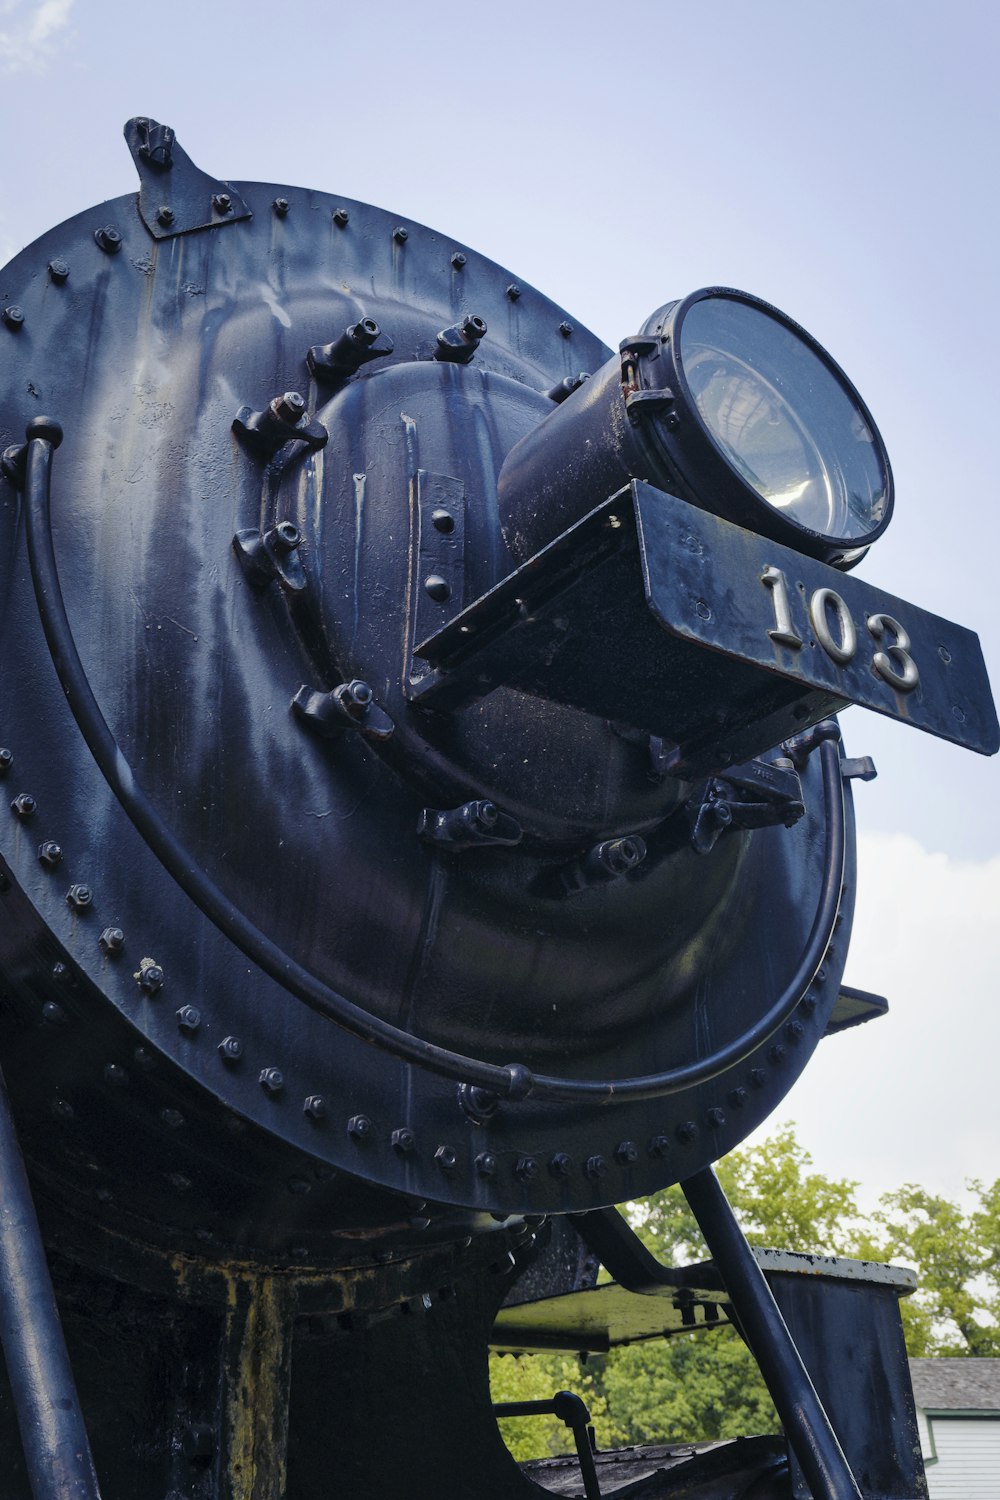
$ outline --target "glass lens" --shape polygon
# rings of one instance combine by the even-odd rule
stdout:
[[[876,439],[854,400],[830,368],[792,329],[753,304],[721,296],[701,298],[686,311],[680,333],[679,359],[701,417],[716,444],[745,481],[776,509],[807,529],[832,539],[848,541],[869,535],[883,517],[887,498],[887,474]]]

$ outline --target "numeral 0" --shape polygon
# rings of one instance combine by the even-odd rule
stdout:
[[[846,666],[857,653],[857,631],[847,604],[835,590],[825,586],[815,590],[808,600],[808,617],[814,636],[827,655],[839,666]],[[919,684],[919,670],[910,652],[911,642],[903,626],[890,615],[877,613],[866,618],[868,632],[883,647],[872,655],[873,671],[897,692],[911,693]],[[771,594],[775,625],[767,631],[770,638],[777,643],[799,651],[804,643],[795,626],[787,580],[782,570],[769,565],[762,570],[761,581]]]

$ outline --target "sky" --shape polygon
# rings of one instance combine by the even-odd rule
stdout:
[[[0,125],[6,189],[0,200],[0,263],[63,218],[136,186],[121,126],[138,113],[169,123],[196,164],[221,178],[300,184],[357,198],[429,224],[502,263],[614,345],[664,302],[707,284],[735,285],[772,301],[812,332],[846,368],[878,422],[895,468],[896,517],[860,570],[866,580],[980,632],[993,680],[1000,681],[996,473],[1000,280],[997,276],[1000,8],[970,0],[775,0],[608,4],[338,3],[309,8],[252,0],[136,5],[133,0],[0,0]],[[792,1118],[820,1170],[861,1181],[867,1199],[910,1180],[955,1197],[968,1179],[1000,1176],[1000,1103],[994,1083],[999,1039],[1000,821],[997,764],[854,708],[842,720],[849,753],[873,755],[880,778],[856,789],[861,869],[859,911],[846,980],[889,997],[889,1017],[825,1043],[776,1118]]]

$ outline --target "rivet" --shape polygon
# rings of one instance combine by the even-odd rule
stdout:
[[[568,339],[573,334],[573,326],[567,321],[562,321],[559,326],[559,332],[563,337]]]
[[[634,1163],[638,1158],[638,1149],[634,1142],[627,1140],[623,1140],[617,1145],[614,1152],[615,1158],[620,1165],[626,1165]]]
[[[117,927],[108,927],[100,934],[99,943],[106,955],[111,956],[119,954],[124,947],[125,937],[123,930]]]
[[[455,252],[451,257],[451,263],[454,268],[458,270],[462,269],[467,264],[467,258],[465,254],[461,252]]]
[[[783,1063],[785,1059],[787,1050],[784,1045],[779,1042],[770,1047],[768,1054],[769,1060],[772,1064],[779,1065]]]
[[[139,973],[135,976],[140,987],[145,993],[152,995],[158,992],[163,986],[165,979],[164,972],[160,966],[154,963],[142,964]]]
[[[787,1024],[785,1028],[785,1033],[790,1042],[796,1043],[799,1042],[804,1034],[805,1028],[802,1022],[796,1019],[792,1019]]]
[[[424,588],[429,597],[436,602],[445,602],[451,596],[451,588],[447,581],[439,574],[431,574],[424,580]]]
[[[74,1108],[70,1102],[62,1098],[55,1098],[52,1103],[52,1112],[58,1118],[66,1120],[72,1120],[75,1116],[75,1112]]]
[[[111,1190],[106,1187],[101,1187],[96,1190],[95,1195],[96,1199],[102,1203],[108,1203],[114,1200]]]
[[[801,1002],[801,1009],[807,1013],[811,1013],[816,1009],[818,1002],[818,997],[809,991],[803,998]]]
[[[14,759],[13,752],[8,748],[4,747],[0,749],[0,777],[6,776],[12,767]]]
[[[827,968],[822,964],[818,969],[814,977],[813,984],[821,985],[826,981],[828,973]]]
[[[54,964],[51,971],[52,978],[59,983],[65,983],[69,981],[71,976],[69,966],[60,961]]]
[[[134,1049],[133,1056],[133,1064],[143,1072],[148,1072],[152,1070],[156,1067],[156,1056],[151,1050],[143,1046],[139,1046]]]
[[[21,793],[14,798],[10,807],[17,817],[23,821],[29,819],[35,814],[37,807],[36,799],[31,794]]]
[[[555,1152],[548,1162],[548,1170],[553,1177],[560,1178],[565,1178],[569,1176],[572,1170],[573,1160],[566,1152]]]
[[[221,215],[226,215],[230,213],[232,209],[232,200],[230,194],[223,192],[213,194],[212,203],[214,210]]]
[[[12,330],[16,331],[20,329],[24,322],[24,314],[22,309],[19,305],[13,304],[9,304],[3,308],[0,314],[5,325]]]
[[[54,259],[48,263],[48,273],[52,282],[56,284],[63,284],[68,279],[70,272],[70,268],[67,262],[61,259]]]
[[[179,1029],[190,1035],[196,1034],[201,1025],[201,1013],[197,1007],[190,1005],[185,1005],[176,1010],[176,1018]]]
[[[651,1137],[648,1143],[647,1148],[648,1154],[655,1158],[663,1158],[669,1155],[670,1149],[670,1145],[669,1138],[663,1134],[659,1134]]]
[[[99,227],[94,233],[95,241],[104,252],[110,255],[117,254],[121,250],[122,239],[119,231],[111,225]]]
[[[280,218],[286,217],[289,212],[290,208],[289,201],[283,197],[277,197],[273,202],[273,209],[276,216]]]
[[[258,1081],[267,1093],[275,1094],[280,1093],[284,1086],[284,1078],[281,1070],[275,1067],[269,1067],[261,1070],[258,1076]]]
[[[749,1078],[752,1087],[756,1089],[761,1089],[765,1086],[767,1079],[766,1069],[755,1067],[750,1071]]]
[[[81,911],[88,909],[93,901],[93,893],[90,887],[84,884],[73,884],[68,890],[66,898],[67,902],[74,910]]]
[[[740,1108],[744,1107],[749,1096],[747,1091],[744,1087],[740,1086],[730,1090],[727,1096],[729,1104],[735,1108]]]
[[[516,301],[521,297],[522,291],[519,285],[512,283],[506,289],[506,295],[509,300]]]
[[[538,1175],[538,1164],[535,1158],[525,1155],[518,1158],[514,1167],[514,1175],[521,1181],[525,1182],[533,1180]]]
[[[326,1118],[328,1111],[326,1102],[323,1096],[317,1094],[305,1097],[303,1108],[304,1113],[310,1118],[318,1121]]]
[[[708,1123],[711,1128],[720,1128],[725,1125],[726,1119],[725,1112],[719,1107],[715,1106],[708,1109],[706,1115]]]
[[[598,1153],[587,1158],[584,1164],[584,1172],[587,1177],[593,1179],[597,1179],[605,1175],[607,1168],[607,1164],[605,1158]]]
[[[43,866],[49,869],[53,869],[62,861],[63,853],[60,845],[52,840],[42,842],[38,849],[38,859]]]
[[[393,239],[398,243],[404,243],[408,238],[408,231],[405,227],[400,225],[395,227],[393,231]]]
[[[102,1073],[106,1082],[114,1087],[125,1087],[129,1081],[128,1074],[125,1068],[115,1063],[108,1063]]]
[[[439,508],[432,513],[431,520],[434,527],[439,533],[449,535],[455,531],[455,518],[447,509]]]
[[[163,1124],[168,1128],[174,1130],[181,1128],[185,1122],[185,1117],[178,1109],[167,1107],[160,1110],[160,1118]]]
[[[347,210],[339,207],[333,214],[333,221],[338,227],[343,228],[349,223],[349,214]]]
[[[233,1035],[227,1035],[218,1045],[217,1049],[223,1061],[229,1063],[237,1062],[243,1056],[243,1045],[241,1039]]]
[[[207,1423],[189,1423],[182,1434],[182,1449],[185,1457],[190,1460],[207,1459],[214,1454],[216,1445],[214,1429]]]
[[[68,1022],[67,1014],[61,1005],[53,1001],[47,1001],[43,1004],[41,1012],[43,1020],[51,1024],[64,1025]]]
[[[475,1165],[477,1173],[482,1177],[494,1177],[497,1169],[497,1161],[495,1155],[491,1152],[482,1152],[475,1157]]]
[[[360,1143],[370,1136],[373,1128],[371,1119],[362,1113],[350,1117],[347,1123],[347,1133],[355,1142]]]
[[[311,1190],[311,1183],[306,1179],[301,1177],[293,1176],[287,1180],[288,1190],[294,1194],[301,1195],[308,1194]]]
[[[173,209],[168,205],[163,204],[158,208],[156,217],[160,225],[167,226],[173,222],[175,217]]]
[[[182,1192],[187,1191],[191,1188],[191,1181],[185,1174],[177,1172],[166,1173],[166,1181],[177,1190]]]
[[[695,1137],[697,1133],[697,1127],[695,1122],[688,1120],[678,1124],[675,1131],[676,1138],[682,1143],[686,1144],[691,1142]]]
[[[447,1172],[453,1171],[457,1165],[458,1157],[453,1147],[445,1144],[438,1146],[434,1154],[434,1160],[440,1169]]]
[[[391,1138],[391,1145],[396,1152],[402,1155],[411,1153],[415,1148],[416,1142],[414,1132],[409,1127],[403,1127],[392,1130]]]

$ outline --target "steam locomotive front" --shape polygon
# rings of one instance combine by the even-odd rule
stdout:
[[[126,128],[142,190],[71,219],[19,255],[5,271],[2,536],[4,757],[12,810],[1,842],[4,1063],[26,1154],[69,1242],[100,1233],[208,1261],[330,1268],[366,1245],[386,1254],[496,1228],[497,1219],[592,1210],[687,1178],[734,1146],[777,1106],[835,1016],[855,896],[849,778],[832,715],[853,701],[991,754],[998,732],[975,636],[847,575],[892,512],[890,465],[870,414],[837,364],[788,317],[747,294],[711,287],[658,310],[615,354],[543,296],[465,246],[365,205],[295,188],[217,182],[196,170],[164,127],[137,119]]]

